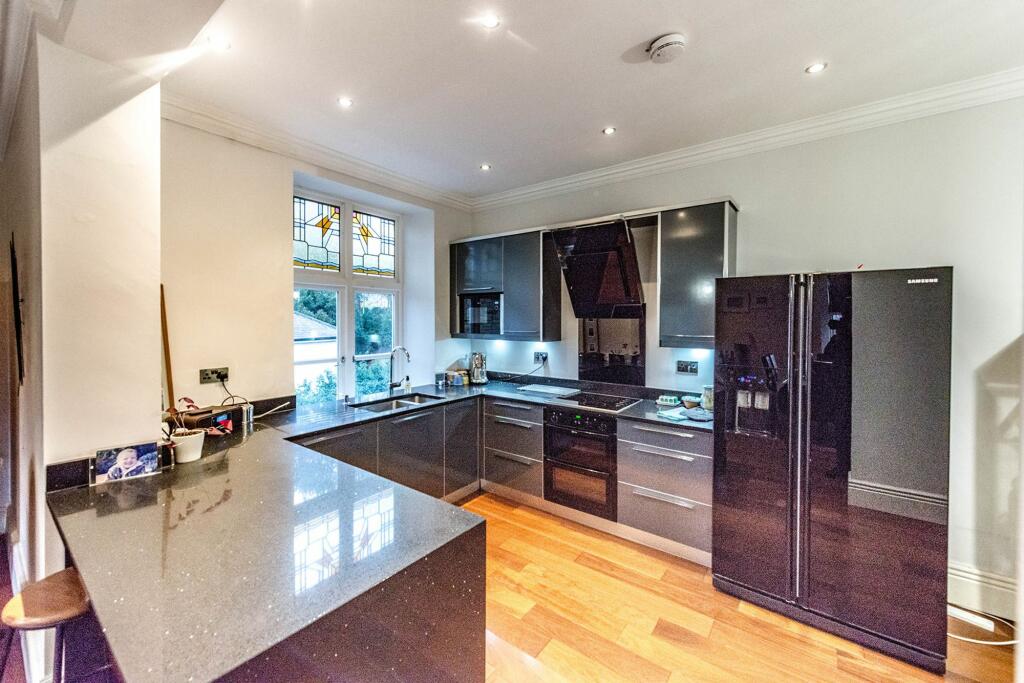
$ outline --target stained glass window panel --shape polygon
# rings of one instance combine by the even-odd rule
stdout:
[[[396,222],[391,219],[357,211],[353,211],[353,274],[395,278],[396,248]]]
[[[340,240],[341,207],[294,195],[293,200],[293,265],[298,268],[334,271],[340,271]]]

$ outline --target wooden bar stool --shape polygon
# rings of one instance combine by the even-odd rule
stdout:
[[[13,596],[3,608],[0,619],[6,627],[2,658],[0,662],[0,679],[4,675],[14,635],[17,630],[37,630],[55,628],[53,683],[63,683],[64,644],[64,628],[66,624],[86,614],[90,608],[87,594],[76,569],[67,568],[35,583],[26,585],[20,593]]]

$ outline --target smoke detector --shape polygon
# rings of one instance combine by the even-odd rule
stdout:
[[[672,33],[659,37],[652,41],[647,50],[651,61],[655,63],[666,63],[672,61],[681,54],[685,45],[685,39],[683,35],[676,33]]]

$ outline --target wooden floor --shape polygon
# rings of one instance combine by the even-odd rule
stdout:
[[[936,681],[940,678],[847,641],[715,591],[707,568],[637,545],[486,493],[466,503],[464,507],[487,518],[487,681],[597,681],[606,682],[771,680],[776,681]],[[973,645],[950,639],[947,676],[948,680],[990,682],[1012,680],[1012,648]],[[956,622],[956,632],[979,638],[985,637]]]

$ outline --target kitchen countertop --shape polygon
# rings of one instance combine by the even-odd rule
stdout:
[[[654,400],[642,400],[641,402],[618,414],[617,417],[668,425],[689,429],[713,432],[713,421],[703,421],[685,420],[681,421],[671,420],[659,416],[658,412],[660,408]]]
[[[261,418],[250,432],[206,439],[203,460],[179,465],[156,476],[51,492],[46,499],[69,553],[81,575],[116,661],[128,680],[209,680],[224,674],[392,576],[484,521],[472,513],[290,442],[304,436],[480,396],[491,396],[542,404],[558,404],[551,397],[519,391],[519,384],[493,381],[488,384],[439,390],[434,386],[416,387],[412,392],[441,397],[438,401],[376,413],[340,402],[301,408]],[[331,525],[327,518],[370,498],[392,496],[395,514],[395,542],[371,557],[341,565],[329,576],[299,564],[298,544],[324,530],[307,526],[317,519]],[[707,431],[711,423],[678,423],[658,418],[655,401],[644,400],[617,416]],[[302,522],[297,515],[299,508],[322,510],[324,515]],[[387,396],[380,395],[352,400],[356,403]],[[316,591],[301,589],[312,581]]]
[[[128,681],[210,681],[228,672],[400,572],[485,521],[477,515],[283,439],[330,421],[344,422],[349,416],[341,410],[333,421],[328,411],[298,412],[269,417],[248,434],[209,439],[211,452],[197,462],[179,465],[155,476],[48,493],[47,501],[65,545],[79,571],[118,666]],[[334,529],[353,534],[352,516],[368,502],[386,498],[394,512],[393,541],[361,559],[345,552],[336,553],[334,564],[321,562],[326,535]]]

